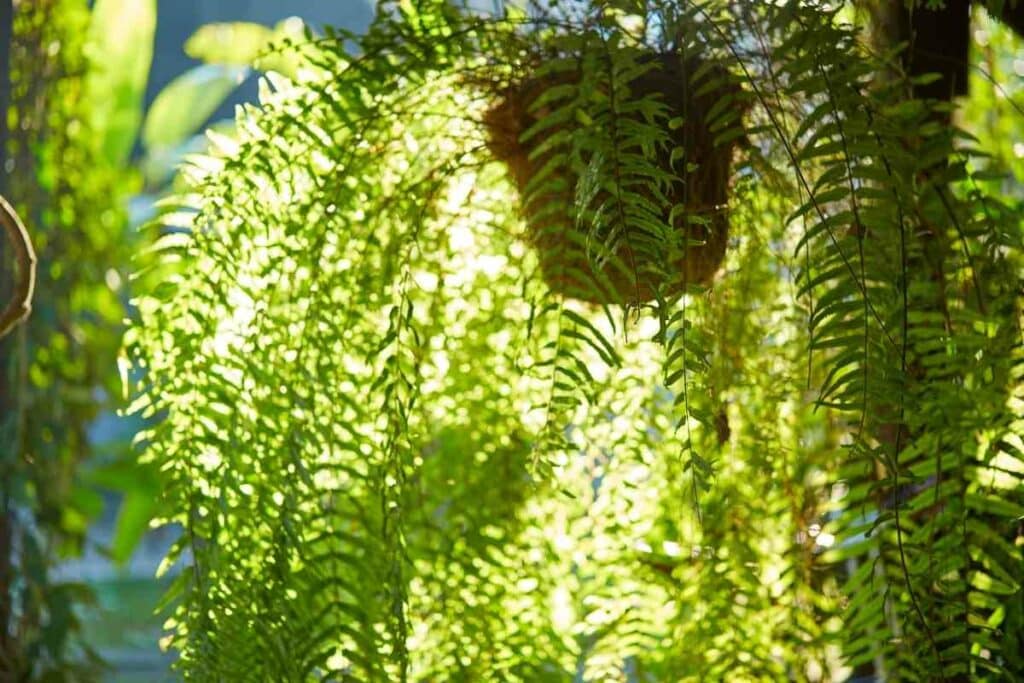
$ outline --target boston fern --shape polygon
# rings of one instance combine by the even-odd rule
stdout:
[[[137,368],[136,408],[153,419],[142,454],[164,474],[166,519],[185,529],[165,565],[184,564],[172,591],[168,639],[188,680],[551,681],[816,680],[875,675],[893,680],[1003,679],[1021,675],[1024,444],[1021,440],[1020,213],[991,189],[1001,169],[951,122],[947,103],[912,97],[933,76],[904,76],[898,52],[872,48],[845,8],[825,3],[651,0],[561,3],[482,14],[441,1],[383,3],[365,36],[329,32],[286,47],[302,62],[293,81],[268,73],[258,106],[241,110],[234,136],[213,135],[214,151],[183,168],[187,187],[167,214],[152,266],[167,274],[161,287],[141,298],[127,349]]]

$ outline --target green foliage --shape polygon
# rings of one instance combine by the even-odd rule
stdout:
[[[115,166],[125,166],[133,148],[142,120],[142,103],[152,58],[153,42],[156,23],[156,0],[97,0],[93,9],[88,33],[89,56],[92,65],[85,80],[86,96],[93,110],[89,123],[94,135],[100,142],[106,163]]]
[[[196,67],[177,77],[160,92],[147,113],[142,132],[142,142],[149,151],[156,152],[179,145],[205,123],[224,100],[248,75],[247,67],[237,67],[210,64]]]
[[[260,24],[244,22],[210,24],[203,26],[190,37],[183,48],[190,57],[209,63],[216,63],[240,66],[249,66],[266,50],[274,37],[274,31],[270,28]]]
[[[103,510],[98,488],[125,494],[109,552],[114,561],[126,562],[153,517],[160,484],[154,471],[136,464],[125,442],[97,443],[92,430],[98,416],[110,416],[122,401],[116,362],[126,310],[127,268],[137,241],[128,233],[127,198],[139,189],[138,175],[127,163],[143,122],[142,99],[151,57],[156,4],[98,1],[92,8],[78,0],[16,3],[11,47],[13,90],[10,109],[3,112],[12,134],[0,158],[0,186],[27,224],[39,257],[37,289],[30,320],[0,346],[0,678],[7,680],[94,680],[102,667],[80,631],[79,617],[94,601],[86,585],[54,578],[54,565],[82,553],[87,526]],[[146,170],[155,174],[156,156],[172,156],[181,140],[192,135],[247,71],[239,67],[205,66],[179,80],[162,93],[146,118]],[[0,300],[7,301],[9,256],[3,253]],[[194,75],[215,74],[198,83]]]
[[[1024,73],[1024,61],[1020,57],[1024,46],[1022,38],[978,8],[972,16],[976,26],[972,43],[971,63],[977,66],[970,72],[971,98],[965,103],[963,121],[965,128],[978,139],[978,145],[988,153],[996,157],[996,169],[1004,167],[1012,171],[1015,182],[1006,182],[1005,174],[996,174],[983,185],[991,184],[992,190],[1021,201],[1021,182],[1024,178],[1024,147],[1021,143],[1024,138],[1024,119],[1021,115],[1024,105],[1021,78]],[[979,159],[979,165],[986,165]]]
[[[85,55],[90,16],[85,3],[67,0],[17,4],[11,49],[13,94],[7,115],[12,133],[5,155],[4,191],[25,221],[40,259],[32,315],[0,348],[0,472],[3,500],[0,602],[0,668],[9,680],[84,680],[96,671],[94,657],[83,644],[78,622],[81,606],[90,602],[89,590],[78,583],[50,580],[53,564],[80,551],[88,523],[103,507],[99,496],[81,477],[76,467],[90,453],[89,425],[105,407],[109,410],[120,393],[115,367],[125,311],[119,297],[129,246],[122,233],[125,222],[120,204],[128,179],[105,159],[104,138],[93,129],[94,108],[86,96],[89,64]]]
[[[303,39],[304,26],[301,20],[293,17],[282,21],[272,28],[248,22],[215,23],[202,26],[189,38],[184,47],[187,54],[206,63],[233,66],[255,66],[264,70],[273,70],[292,77],[299,63],[294,54],[278,48],[282,44]]]
[[[171,595],[170,636],[189,680],[820,680],[873,664],[900,681],[1019,675],[1022,477],[1019,300],[1021,218],[974,171],[983,156],[935,104],[910,99],[908,83],[867,50],[830,7],[811,3],[584,3],[533,16],[481,17],[443,2],[387,3],[363,38],[336,32],[290,47],[304,68],[263,81],[260,105],[243,110],[234,133],[184,167],[188,185],[154,249],[162,283],[137,301],[140,319],[126,341],[139,375],[134,408],[154,420],[143,457],[164,476],[167,519],[187,529],[168,561],[187,565]],[[730,187],[730,247],[722,276],[710,287],[681,287],[672,265],[687,241],[664,217],[695,213],[667,189],[673,177],[656,161],[673,125],[658,96],[624,96],[644,69],[645,50],[698,52],[710,67],[679,86],[723,93],[706,114],[717,145],[743,140]],[[522,137],[545,136],[521,201],[548,212],[525,228],[507,168],[492,157],[485,121],[496,100],[537,66],[555,84],[532,105],[543,114]],[[573,275],[599,291],[606,263],[653,287],[653,302],[625,307],[586,305],[550,290],[528,231],[540,223],[593,268]],[[619,259],[623,244],[642,259]]]

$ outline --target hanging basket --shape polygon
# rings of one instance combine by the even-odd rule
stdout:
[[[677,294],[690,285],[706,285],[712,281],[723,260],[728,240],[727,209],[732,162],[736,144],[735,135],[718,144],[706,117],[716,102],[739,91],[720,65],[705,66],[701,59],[670,53],[653,53],[639,60],[656,62],[654,66],[628,84],[632,99],[655,95],[667,106],[669,119],[682,118],[683,124],[668,132],[671,146],[658,150],[654,160],[661,169],[675,178],[667,194],[671,204],[684,209],[661,217],[667,226],[670,220],[682,246],[667,264],[671,273],[653,266],[650,251],[630,243],[629,225],[625,237],[618,241],[615,258],[595,259],[587,255],[585,230],[574,214],[574,192],[579,176],[566,166],[555,172],[562,174],[561,190],[548,193],[532,192],[520,208],[526,219],[529,243],[538,251],[543,278],[552,290],[567,297],[602,304],[636,304],[653,300],[658,289],[664,297]],[[508,166],[512,178],[524,199],[534,177],[552,157],[542,145],[552,136],[564,130],[568,124],[554,124],[523,141],[523,133],[549,115],[548,107],[536,105],[547,90],[579,79],[579,74],[529,79],[505,88],[484,119],[490,151]],[[671,147],[683,148],[682,162],[673,163]]]

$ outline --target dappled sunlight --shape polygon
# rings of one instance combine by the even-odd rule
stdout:
[[[1021,90],[970,81],[959,114],[950,114],[959,63],[931,76],[889,48],[921,49],[909,34],[867,43],[869,16],[799,0],[563,4],[469,9],[444,1],[382,3],[365,33],[284,22],[215,24],[198,31],[184,48],[201,65],[175,76],[144,112],[156,3],[17,2],[16,81],[0,173],[41,254],[36,312],[1,345],[0,433],[11,438],[10,547],[0,571],[18,591],[14,610],[0,609],[0,679],[10,650],[25,681],[43,674],[24,654],[78,649],[78,588],[48,580],[47,569],[91,543],[85,531],[109,502],[92,489],[121,491],[109,555],[123,562],[150,526],[168,525],[163,640],[188,680],[524,681],[529,683],[754,680],[937,679],[1018,672],[1024,461],[1020,333],[1019,121],[1008,114]],[[992,73],[1016,73],[1019,41],[977,9],[976,26],[956,21]],[[114,443],[92,442],[117,406],[117,373],[124,385],[127,434]],[[232,120],[210,120],[242,80],[253,89]],[[951,8],[915,8],[903,31],[925,16],[950,18]],[[47,23],[51,9],[76,6],[68,25]],[[21,622],[34,641],[24,647],[12,637]]]

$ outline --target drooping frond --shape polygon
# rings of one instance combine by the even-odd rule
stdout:
[[[178,550],[187,563],[171,627],[186,675],[195,680],[662,680],[838,677],[865,663],[911,680],[1013,669],[1019,608],[1020,441],[1019,218],[979,182],[980,155],[880,57],[871,54],[835,8],[813,3],[656,2],[636,15],[603,7],[504,17],[480,16],[441,1],[384,8],[366,37],[330,34],[298,47],[304,66],[295,82],[273,76],[217,154],[192,160],[177,222],[157,247],[175,276],[140,304],[132,351],[142,371],[139,406],[158,418],[145,450],[167,475],[166,501],[187,531]]]

